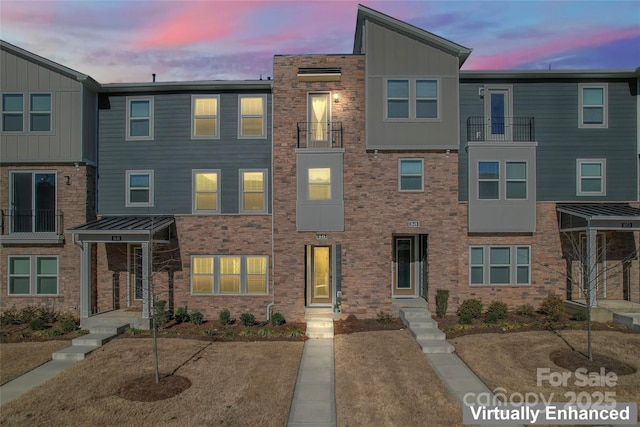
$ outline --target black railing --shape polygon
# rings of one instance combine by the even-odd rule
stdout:
[[[1,227],[2,235],[18,233],[53,233],[57,235],[62,235],[63,231],[63,215],[61,211],[49,209],[43,210],[18,210],[2,211]]]
[[[533,117],[494,117],[470,116],[467,120],[467,142],[488,141],[527,142],[535,141],[535,129]]]
[[[342,148],[342,137],[343,131],[341,122],[297,122],[297,148]]]

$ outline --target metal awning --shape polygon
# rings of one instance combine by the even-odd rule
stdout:
[[[175,220],[173,216],[111,216],[91,221],[79,226],[64,230],[66,234],[71,234],[74,241],[89,242],[137,242],[150,241],[153,239],[168,240],[169,232],[169,227],[173,224]],[[161,233],[163,236],[156,236]]]
[[[640,231],[640,208],[633,207],[628,204],[610,203],[604,204],[557,204],[557,211],[559,214],[559,219],[560,231],[574,231],[590,229],[603,230],[634,231]]]

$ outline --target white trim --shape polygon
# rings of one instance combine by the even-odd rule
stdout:
[[[190,118],[191,126],[191,139],[220,139],[220,95],[191,95],[191,114]],[[216,123],[215,128],[215,135],[195,135],[195,122],[196,118],[195,111],[195,104],[197,99],[216,99],[216,110],[214,115],[206,115],[196,116],[199,118],[211,119],[215,119]]]
[[[531,245],[525,244],[518,244],[514,245],[470,245],[468,252],[468,280],[469,286],[477,287],[496,286],[530,286],[532,281],[531,278],[532,274],[531,261]],[[508,265],[504,264],[491,264],[491,249],[496,248],[509,248],[509,283],[491,283],[491,266],[504,267]],[[520,264],[520,266],[527,266],[528,270],[528,279],[527,283],[517,283],[518,273],[518,265],[517,252],[519,248],[528,248],[528,264]],[[482,267],[483,279],[483,283],[471,283],[472,267]],[[472,264],[471,259],[471,255],[472,249],[481,248],[483,257],[482,264]]]
[[[512,120],[514,116],[513,101],[513,85],[497,85],[489,84],[483,86],[484,108],[484,116],[486,121],[487,121],[485,133],[485,141],[513,141],[513,124]],[[504,134],[493,134],[491,131],[492,127],[491,118],[491,91],[502,92],[506,93],[504,117]]]
[[[219,214],[221,213],[221,177],[221,169],[192,169],[192,186],[191,190],[192,200],[192,214],[200,214],[204,215]],[[195,179],[197,174],[204,174],[207,173],[214,173],[217,175],[216,182],[216,210],[201,210],[197,209],[196,202],[196,184]]]
[[[125,207],[154,207],[154,170],[125,170]],[[130,184],[130,179],[131,175],[148,175],[149,179],[149,183],[148,187],[149,197],[148,202],[130,202],[130,193],[131,189]]]
[[[191,256],[190,273],[190,296],[238,296],[247,297],[256,296],[264,298],[264,296],[269,294],[269,268],[270,264],[268,255],[247,254],[247,255],[228,254],[222,255],[197,254]],[[193,258],[204,258],[211,259],[213,271],[211,275],[212,279],[212,291],[204,293],[193,293],[193,279],[194,275]],[[247,272],[247,258],[261,258],[265,259],[265,272],[264,277],[265,281],[265,293],[247,293],[247,280],[250,275]],[[227,276],[239,277],[239,286],[238,293],[220,293],[220,279]],[[234,258],[240,260],[240,269],[238,274],[231,274],[221,275],[220,261],[225,258]],[[252,274],[251,276],[264,276]]]
[[[578,95],[579,99],[578,104],[578,128],[608,128],[608,83],[580,83],[578,86]],[[595,106],[603,108],[603,123],[599,124],[587,124],[583,123],[584,118],[583,117],[584,110],[583,99],[583,88],[603,88],[603,106]]]
[[[401,192],[413,193],[420,192],[424,192],[424,158],[398,158],[398,191]],[[401,166],[403,161],[419,161],[421,170],[420,174],[421,182],[421,189],[402,189],[402,176],[418,176],[414,174],[402,174],[402,170]]]
[[[576,196],[606,196],[606,159],[600,158],[594,159],[584,158],[576,159]],[[601,182],[601,191],[595,192],[582,191],[582,175],[581,166],[586,163],[599,163],[601,166],[601,174],[600,178]]]
[[[268,181],[267,183],[268,169],[239,169],[239,182],[238,186],[239,192],[239,202],[238,200],[239,213],[244,214],[263,214],[267,213]],[[262,209],[256,210],[246,210],[244,207],[244,173],[262,173],[263,177],[263,186],[262,190],[263,198],[263,204]],[[257,193],[257,191],[251,191],[249,192]]]
[[[60,295],[60,264],[58,255],[49,255],[45,254],[35,255],[19,255],[15,254],[7,256],[7,295],[14,297],[28,296],[35,297],[47,297]],[[37,293],[37,280],[39,276],[37,272],[37,260],[41,258],[52,258],[56,260],[56,293]],[[22,294],[10,293],[10,281],[12,276],[15,277],[29,277],[29,294]],[[11,275],[11,258],[25,258],[29,260],[29,275]],[[54,277],[51,275],[45,275],[42,277]]]
[[[125,140],[129,141],[130,140],[134,141],[137,140],[154,140],[154,96],[126,96],[126,127],[125,132],[126,136]],[[130,133],[131,129],[130,124],[131,120],[130,113],[130,106],[132,101],[148,101],[149,105],[149,116],[146,118],[138,118],[133,120],[149,120],[149,134],[144,136],[132,136]]]
[[[238,129],[237,131],[238,139],[267,139],[266,125],[266,121],[267,116],[266,112],[267,106],[267,94],[257,94],[253,95],[249,94],[238,94]],[[252,118],[262,118],[262,133],[259,135],[242,135],[242,121],[243,117]],[[262,99],[262,115],[250,115],[242,116],[242,100],[245,98],[258,98]]]

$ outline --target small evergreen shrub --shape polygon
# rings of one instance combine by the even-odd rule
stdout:
[[[195,310],[190,313],[190,319],[191,323],[195,325],[199,325],[203,323],[204,319],[204,318],[203,314],[199,311]]]
[[[381,311],[377,314],[376,321],[383,324],[388,324],[393,323],[394,319],[391,314]]]
[[[180,307],[175,310],[174,314],[174,318],[177,324],[189,322],[189,316],[186,305],[185,307]]]
[[[471,325],[472,323],[473,318],[470,314],[465,312],[459,315],[459,324],[464,325]]]
[[[543,314],[549,316],[552,321],[558,321],[561,317],[564,312],[564,307],[563,300],[558,296],[554,295],[550,295],[542,301],[539,311]]]
[[[42,319],[46,323],[50,324],[55,323],[58,319],[59,314],[53,307],[45,306],[40,306],[35,310],[36,316]]]
[[[482,314],[482,302],[478,299],[468,299],[463,301],[458,310],[458,316],[468,315],[472,318],[480,318]]]
[[[587,314],[583,312],[575,312],[572,316],[572,320],[579,321],[586,321],[587,319]]]
[[[33,331],[40,331],[45,329],[46,325],[44,320],[38,317],[34,318],[29,321],[29,328]]]
[[[245,326],[251,326],[255,325],[256,321],[254,315],[250,313],[242,313],[240,316],[240,322]]]
[[[216,330],[212,328],[208,328],[203,331],[203,333],[204,335],[209,336],[215,336],[216,334]]]
[[[444,318],[446,314],[448,308],[449,290],[438,289],[436,293],[436,315],[440,318]]]
[[[226,338],[235,338],[236,334],[235,331],[231,330],[227,330],[229,331],[225,331],[224,336]]]
[[[4,326],[9,325],[14,325],[22,323],[19,313],[15,308],[13,308],[0,313],[0,325]]]
[[[496,312],[486,312],[484,316],[484,322],[487,324],[493,324],[497,322],[498,318],[498,316]]]
[[[528,304],[524,304],[517,309],[516,312],[519,315],[528,316],[532,316],[534,313],[534,307],[530,304],[526,303]]]
[[[66,320],[62,322],[61,323],[61,328],[64,333],[68,333],[76,330],[78,327],[75,321],[73,320]]]
[[[494,323],[496,320],[505,319],[507,314],[507,306],[504,302],[494,301],[489,306],[485,314],[485,323],[487,320],[487,315],[495,320],[492,322],[486,322],[489,323]]]
[[[232,323],[230,312],[228,309],[223,309],[219,314],[219,322],[223,325],[228,325]]]
[[[272,326],[279,326],[285,323],[285,319],[283,315],[279,312],[276,312],[272,314],[270,319]]]

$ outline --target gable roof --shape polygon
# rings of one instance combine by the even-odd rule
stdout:
[[[369,8],[362,5],[358,5],[357,19],[353,53],[356,54],[362,53],[365,21],[370,21],[389,29],[428,45],[435,47],[451,54],[459,58],[459,66],[461,67],[471,53],[472,49],[463,46],[424,30]]]
[[[0,50],[8,52],[14,55],[45,68],[63,75],[69,78],[74,79],[87,86],[95,90],[100,90],[100,84],[88,75],[84,74],[45,58],[7,42],[3,40],[0,40]]]

